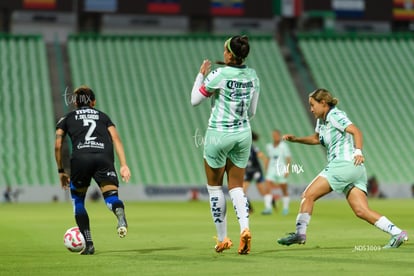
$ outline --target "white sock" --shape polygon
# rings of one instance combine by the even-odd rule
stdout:
[[[384,216],[382,216],[375,222],[375,226],[381,230],[390,234],[391,235],[395,235],[400,234],[402,230],[396,226]]]
[[[307,227],[310,221],[311,217],[309,214],[310,213],[300,213],[297,215],[296,224],[296,233],[299,234],[306,234]]]
[[[226,236],[227,238],[227,231],[226,208],[226,200],[221,186],[213,186],[207,185],[207,189],[209,194],[210,208],[213,220],[215,224],[217,233],[217,237],[219,241],[223,241]]]
[[[265,209],[272,209],[272,201],[273,197],[272,194],[268,194],[264,195],[264,205]]]
[[[245,228],[249,228],[249,213],[247,199],[241,187],[237,187],[230,190],[229,193],[231,199],[240,225],[240,234]]]
[[[284,196],[282,197],[283,209],[284,209],[288,210],[289,208],[290,199],[289,196]]]

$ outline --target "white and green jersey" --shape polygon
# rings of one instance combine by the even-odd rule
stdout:
[[[291,158],[291,153],[289,147],[286,142],[282,141],[281,140],[277,146],[276,146],[272,143],[267,144],[266,147],[266,152],[269,159],[269,161],[267,169],[268,171],[277,172],[277,175],[283,175],[288,165],[287,162],[287,158]]]
[[[335,159],[338,160],[343,160],[352,161],[353,159],[354,146],[353,137],[350,133],[345,132],[346,127],[352,124],[345,112],[338,109],[339,108],[333,107],[328,113],[325,121],[318,119],[316,125],[315,131],[319,134],[319,138],[320,142],[327,150],[327,158],[329,162]]]
[[[212,71],[205,79],[202,89],[211,96],[212,105],[212,109],[209,121],[209,129],[215,129],[221,131],[229,131],[227,132],[241,131],[250,128],[248,112],[254,93],[259,93],[260,89],[260,84],[255,70],[247,67],[248,66],[237,67],[225,66]]]

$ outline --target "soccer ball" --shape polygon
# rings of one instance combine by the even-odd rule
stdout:
[[[72,227],[65,232],[64,237],[64,244],[67,249],[72,252],[79,252],[84,248],[85,244],[85,240],[81,232],[80,232],[78,227]]]

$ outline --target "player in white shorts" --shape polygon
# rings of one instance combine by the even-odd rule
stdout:
[[[224,174],[226,173],[229,193],[240,227],[240,242],[238,254],[248,254],[250,250],[251,236],[249,225],[249,213],[247,199],[243,190],[243,180],[252,142],[250,123],[250,118],[255,114],[260,87],[259,80],[254,69],[247,67],[244,63],[250,51],[248,36],[233,36],[224,42],[224,62],[220,62],[223,66],[210,72],[211,64],[210,60],[204,60],[194,83],[191,95],[191,102],[194,106],[199,104],[207,98],[211,98],[212,107],[209,121],[204,141],[204,162],[207,179],[207,188],[209,193],[210,209],[217,232],[217,243],[215,247],[216,252],[221,252],[232,247],[232,242],[227,236],[226,201],[222,187]]]
[[[272,133],[273,138],[273,142],[266,145],[266,150],[267,156],[265,163],[265,168],[267,169],[266,178],[266,185],[268,193],[264,196],[264,200],[265,208],[261,214],[268,215],[272,213],[272,202],[273,198],[272,189],[280,188],[282,192],[282,201],[283,207],[282,214],[287,216],[289,209],[289,205],[288,182],[289,171],[291,160],[291,153],[289,147],[286,142],[281,139],[281,134],[279,130],[275,129]]]

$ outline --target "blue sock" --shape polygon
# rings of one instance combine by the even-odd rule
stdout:
[[[118,191],[114,190],[112,191],[108,191],[103,193],[103,198],[104,196],[105,203],[109,210],[115,212],[116,209],[119,208],[123,208],[124,210],[124,205],[122,201],[119,199],[118,195]]]
[[[92,244],[93,244],[90,231],[90,226],[88,214],[85,208],[85,195],[76,191],[75,189],[71,189],[71,194],[72,202],[74,210],[75,219],[80,231],[84,237],[87,245]]]

